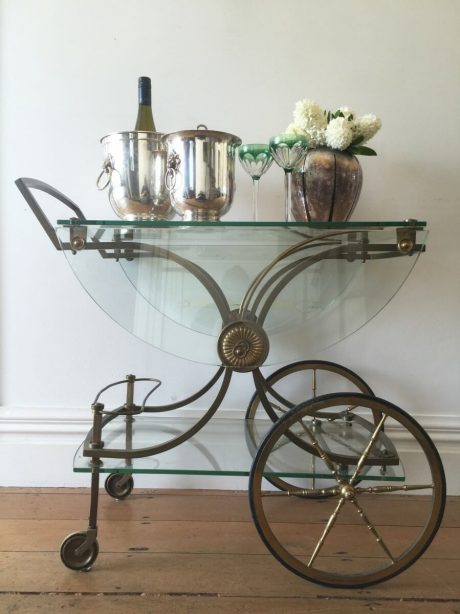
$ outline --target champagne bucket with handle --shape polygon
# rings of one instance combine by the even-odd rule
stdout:
[[[235,189],[235,150],[242,142],[238,137],[224,132],[207,130],[206,126],[200,124],[196,130],[186,130],[166,134],[163,139],[167,149],[167,163],[166,184],[169,190],[173,207],[185,220],[216,221],[230,209]]]
[[[137,131],[129,131],[110,134],[102,138],[101,142],[104,148],[104,158],[103,169],[97,180],[97,187],[101,190],[108,188],[109,201],[118,216],[127,220],[158,219],[171,219],[174,215],[174,211],[171,205],[169,193],[165,185],[165,178],[167,157],[165,146],[163,142],[161,133]]]

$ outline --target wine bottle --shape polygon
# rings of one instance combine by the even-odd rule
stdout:
[[[156,132],[156,130],[153,118],[151,102],[151,81],[149,77],[141,76],[138,80],[138,112],[135,127],[135,131],[149,131]]]

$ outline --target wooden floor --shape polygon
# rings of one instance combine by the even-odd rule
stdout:
[[[443,524],[430,548],[418,562],[399,576],[383,584],[364,589],[329,589],[305,581],[286,570],[265,550],[250,517],[246,493],[226,491],[135,491],[126,501],[118,502],[102,493],[100,505],[99,538],[101,549],[97,562],[89,573],[74,572],[62,566],[59,555],[60,542],[69,533],[86,528],[90,493],[83,489],[0,489],[0,614],[73,612],[148,613],[260,613],[268,614],[332,612],[338,613],[385,612],[394,613],[443,612],[460,613],[460,498],[450,498]]]

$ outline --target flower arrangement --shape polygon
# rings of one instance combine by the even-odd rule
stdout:
[[[370,114],[358,116],[348,107],[342,107],[334,112],[324,110],[316,103],[307,98],[296,103],[293,115],[294,121],[287,127],[286,132],[304,136],[309,140],[310,148],[315,148],[323,146],[338,150],[344,151],[353,155],[377,155],[374,150],[364,145],[368,141],[375,135],[382,125],[380,119],[374,115]]]

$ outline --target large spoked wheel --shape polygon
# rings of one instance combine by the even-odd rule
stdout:
[[[108,495],[116,499],[121,500],[127,498],[131,493],[134,487],[134,481],[131,475],[121,474],[110,474],[107,478],[105,482],[105,489]]]
[[[98,556],[99,548],[97,540],[88,543],[86,532],[79,532],[68,535],[62,543],[60,553],[61,559],[65,566],[76,571],[89,571]]]
[[[292,363],[282,367],[265,378],[268,389],[266,395],[273,413],[270,414],[274,422],[293,407],[310,398],[336,392],[359,392],[373,397],[373,392],[367,383],[359,376],[351,370],[341,365],[327,361],[304,360]],[[246,414],[246,419],[253,419],[261,417],[261,412],[265,411],[261,400],[260,393],[256,391],[250,401]]]
[[[250,505],[256,527],[267,547],[280,562],[296,574],[313,582],[333,587],[362,587],[384,581],[400,573],[416,561],[430,544],[441,522],[445,504],[445,478],[439,454],[428,435],[406,412],[381,399],[357,393],[325,395],[304,403],[286,413],[268,432],[256,456],[250,473],[249,490]],[[298,476],[311,485],[280,491],[263,491],[263,477]],[[294,432],[303,442],[303,448],[293,442],[289,435]],[[327,492],[329,496],[317,501],[322,492]],[[375,415],[381,416],[378,425],[374,419]]]
[[[288,412],[293,407],[308,399],[333,392],[359,392],[373,397],[373,392],[367,383],[359,376],[351,370],[336,363],[325,361],[304,360],[292,363],[281,368],[269,375],[265,380],[269,387],[266,396],[271,410],[270,419],[274,422]],[[262,404],[259,392],[255,392],[249,404],[246,414],[246,420],[254,420],[268,416]],[[258,448],[261,439],[265,434],[258,431],[258,424],[254,422],[248,432],[250,447],[254,450]],[[289,490],[293,485],[292,481],[288,481],[275,477],[266,477],[268,481],[281,490]],[[296,480],[297,485],[301,484],[300,480]],[[326,492],[322,496],[328,496]]]

